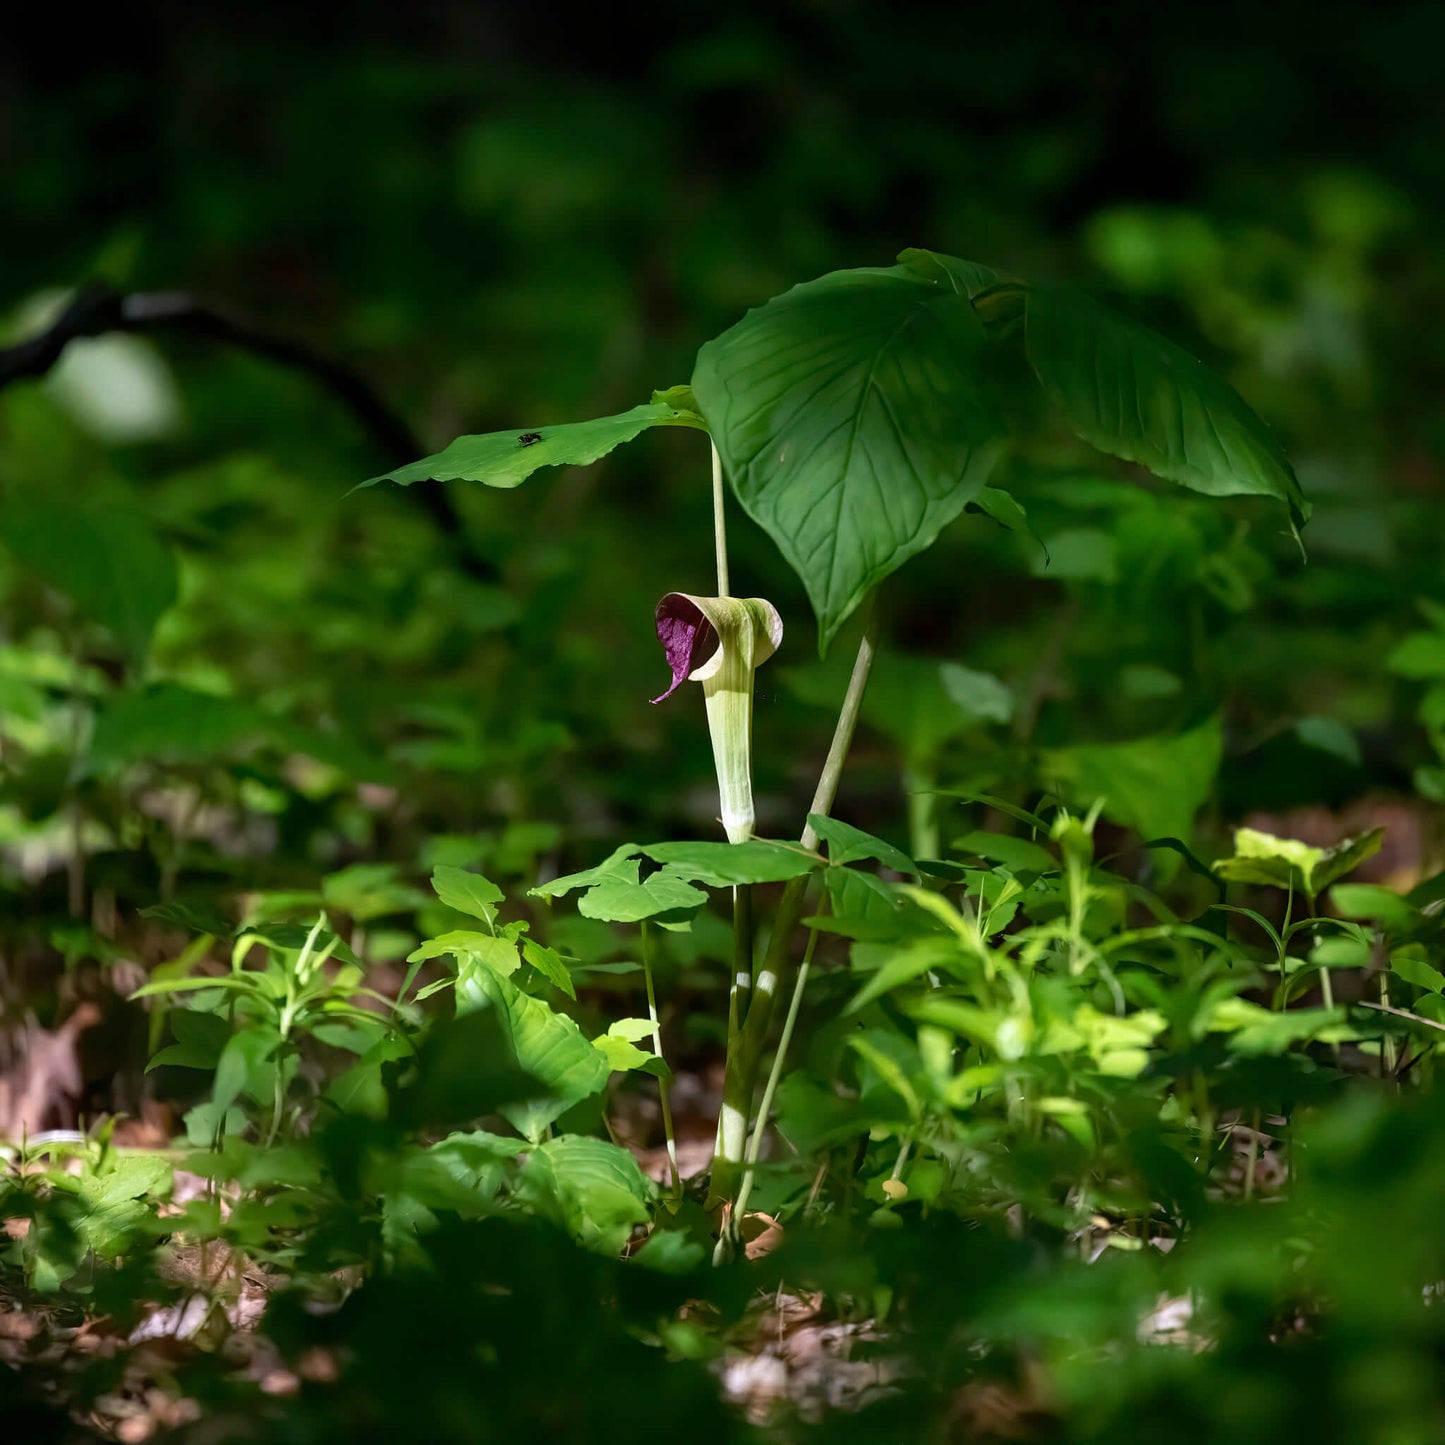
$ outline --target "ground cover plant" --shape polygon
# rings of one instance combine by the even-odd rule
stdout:
[[[1361,881],[1385,841],[1378,824],[1322,845],[1247,827],[1213,861],[1198,823],[1221,764],[1222,721],[1206,695],[1179,705],[1165,665],[1135,660],[1130,688],[1169,723],[1132,742],[1032,736],[1040,699],[967,662],[889,659],[880,622],[918,559],[952,522],[1077,587],[1098,587],[1100,556],[1167,549],[1171,568],[1139,568],[1143,598],[1246,585],[1208,516],[1248,495],[1267,500],[1279,568],[1299,568],[1308,505],[1282,449],[1233,389],[1170,342],[1081,294],[913,249],[892,266],[832,273],[761,305],[699,351],[691,380],[619,415],[469,436],[352,494],[347,509],[378,506],[391,483],[518,485],[547,466],[591,463],[655,427],[694,434],[694,504],[712,513],[711,535],[635,629],[655,634],[663,700],[701,696],[680,778],[712,774],[697,836],[589,846],[540,812],[493,835],[429,834],[405,864],[374,851],[344,775],[376,788],[490,765],[524,784],[538,743],[499,756],[403,733],[388,757],[194,684],[134,677],[174,596],[165,549],[102,522],[55,544],[40,502],[7,515],[7,538],[65,624],[13,652],[14,750],[57,791],[51,804],[71,921],[48,936],[71,962],[69,1021],[34,1036],[27,1070],[7,1079],[4,1195],[10,1408],[39,1439],[99,1429],[122,1438],[393,1438],[400,1421],[389,1377],[406,1379],[406,1428],[430,1439],[502,1439],[554,1427],[623,1439],[636,1396],[719,1438],[1138,1438],[1277,1438],[1309,1404],[1320,1432],[1393,1440],[1437,1418],[1432,1071],[1442,1013],[1441,880]],[[755,690],[805,629],[764,598],[731,595],[733,499],[794,569],[815,614],[821,660],[788,669],[795,702],[838,709],[831,734],[772,777],[819,773],[792,831],[763,838],[753,779],[785,742],[754,719]],[[227,803],[305,837],[353,831],[351,859],[305,879],[253,876],[237,916],[219,838]],[[170,945],[138,975],[108,938],[106,850],[131,847],[156,860],[151,918]],[[135,1098],[75,1131],[47,1110],[88,1090],[83,1052],[108,1007],[125,1015],[107,1032],[145,1059]],[[851,822],[847,763],[861,724],[906,783],[906,809]],[[539,669],[566,612],[543,591],[536,627],[517,612],[519,669]],[[1435,679],[1429,630],[1403,638],[1388,664],[1407,679]],[[1352,1243],[1386,1200],[1413,1243]],[[643,692],[591,701],[628,728],[651,710]],[[474,582],[463,623],[507,607],[500,582]],[[93,668],[85,628],[115,640],[119,681]],[[466,715],[440,694],[413,715],[455,727]],[[1141,471],[1081,472],[1082,444]],[[1325,754],[1349,748],[1319,720],[1300,739]],[[1043,526],[1052,506],[1095,514],[1091,526]],[[107,592],[80,544],[112,561]],[[1209,498],[1142,486],[1144,472]]]

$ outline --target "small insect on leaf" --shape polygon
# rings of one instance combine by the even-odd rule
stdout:
[[[526,432],[518,436],[518,445],[525,447],[533,445],[542,440],[542,435],[538,432]]]

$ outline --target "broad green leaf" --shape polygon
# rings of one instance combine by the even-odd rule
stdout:
[[[633,1042],[652,1037],[656,1027],[650,1019],[637,1017],[619,1019],[612,1023],[607,1030],[609,1035]]]
[[[785,1076],[777,1092],[777,1127],[783,1137],[806,1158],[842,1140],[866,1132],[872,1120],[862,1111],[857,1100],[840,1096],[830,1080],[825,1086],[799,1070]]]
[[[513,1023],[504,1008],[491,1006],[491,996],[488,1005],[433,1024],[419,1047],[415,1080],[392,1094],[392,1114],[402,1128],[423,1129],[467,1124],[510,1105],[521,1107],[548,1094],[547,1085],[518,1065]],[[506,980],[497,979],[499,996],[504,990],[516,991]],[[569,1106],[563,1102],[557,1112]]]
[[[523,993],[505,977],[489,971],[478,978],[478,991],[489,999],[500,1026],[506,1052],[504,1062],[514,1065],[543,1086],[546,1094],[502,1105],[498,1111],[532,1142],[539,1140],[547,1126],[573,1105],[605,1088],[610,1072],[602,1055],[592,1046],[572,1019],[556,1012],[546,1003]]]
[[[918,869],[913,860],[895,846],[842,820],[819,814],[809,814],[807,821],[820,838],[829,845],[829,862],[836,866],[872,859],[899,873],[917,877]]]
[[[628,1040],[608,1033],[593,1039],[593,1045],[607,1061],[610,1070],[620,1072],[640,1070],[657,1058]]]
[[[637,881],[635,874],[631,877],[615,875],[604,878],[584,894],[578,905],[581,916],[605,921],[627,923],[665,916],[692,914],[707,903],[707,893],[669,873],[665,868],[641,883]]]
[[[154,1154],[109,1155],[99,1170],[83,1175],[78,1191],[81,1214],[77,1222],[81,1236],[87,1246],[103,1257],[114,1256],[128,1245],[130,1232],[152,1215],[154,1206],[147,1196],[168,1192],[172,1181],[172,1168],[166,1160]]]
[[[1434,994],[1445,994],[1445,976],[1422,957],[1417,946],[1407,946],[1392,953],[1390,959],[1391,969],[1397,976],[1414,985]]]
[[[0,539],[8,545],[18,563],[70,597],[83,617],[107,627],[134,661],[146,653],[156,622],[178,597],[175,557],[140,514],[124,509],[83,507],[70,498],[53,502],[25,496],[7,497],[0,511]]]
[[[985,391],[984,329],[941,259],[931,278],[908,265],[835,272],[794,288],[750,313],[700,350],[691,384],[742,506],[767,532],[803,581],[816,615],[823,652],[867,591],[928,545],[981,491],[998,452],[1000,429]]]
[[[820,864],[819,858],[797,845],[754,839],[735,844],[723,842],[678,842],[646,846],[640,851],[655,861],[667,865],[666,871],[671,877],[716,888],[747,884],[785,881],[804,875]]]
[[[807,921],[822,931],[837,933],[856,939],[897,940],[925,930],[904,926],[904,898],[885,882],[871,874],[841,867],[829,869],[822,875],[831,910],[824,918]]]
[[[1281,839],[1254,829],[1243,828],[1236,831],[1234,857],[1217,861],[1214,870],[1219,877],[1230,881],[1295,890],[1313,898],[1331,883],[1344,876],[1379,851],[1383,841],[1383,828],[1375,828],[1326,850],[1294,840]]]
[[[1286,503],[1296,528],[1304,523],[1310,512],[1286,455],[1272,433],[1225,381],[1170,341],[1069,289],[1032,286],[1027,292],[1025,333],[1028,357],[1046,393],[1059,405],[1074,431],[1099,450],[1141,464],[1159,476],[1214,496],[1247,494],[1274,497]]]
[[[262,1075],[269,1078],[279,1065],[270,1061],[281,1039],[274,1027],[257,1024],[238,1030],[227,1042],[220,1055],[213,1084],[212,1099],[218,1110],[228,1109],[251,1086],[253,1097],[263,1097],[263,1091],[256,1087]]]
[[[1044,757],[1042,775],[1046,782],[1057,785],[1083,808],[1102,798],[1104,815],[1141,833],[1146,838],[1162,837],[1189,838],[1195,814],[1210,795],[1222,754],[1222,733],[1217,715],[1190,730],[1173,736],[1151,737],[1123,743],[1086,745],[1049,751]]]
[[[892,952],[891,956],[869,976],[863,986],[844,1008],[844,1015],[856,1012],[877,998],[934,970],[955,972],[958,951],[948,939],[920,939],[905,950]]]
[[[442,903],[458,911],[480,919],[490,925],[494,924],[496,917],[496,904],[502,901],[503,893],[497,886],[478,874],[446,865],[438,865],[431,876],[433,888]]]
[[[449,954],[457,959],[458,1008],[476,1006],[483,1001],[478,992],[478,977],[483,972],[507,976],[516,971],[521,962],[518,946],[512,939],[460,929],[427,941],[409,955],[406,962],[417,964],[432,958]],[[428,993],[424,989],[418,996],[418,1001]]]
[[[955,293],[972,300],[984,292],[1000,284],[1002,279],[996,270],[983,265],[922,248],[906,248],[896,257],[901,268],[932,284],[942,284],[951,288]]]
[[[363,483],[364,488],[388,481],[404,485],[427,480],[450,481],[455,480],[478,481],[497,488],[514,488],[543,466],[590,464],[654,426],[682,426],[705,429],[705,424],[695,412],[678,408],[667,400],[655,400],[623,413],[584,422],[512,429],[504,432],[459,437],[441,452]],[[660,395],[677,398],[680,387]]]
[[[617,1255],[622,1251],[634,1227],[647,1221],[653,1189],[628,1151],[604,1140],[575,1135],[565,1135],[539,1145],[528,1154],[515,1187],[517,1197],[567,1230],[579,1243],[602,1254]]]
[[[1420,912],[1411,901],[1383,885],[1366,884],[1337,884],[1330,892],[1330,902],[1335,911],[1345,918],[1373,920],[1392,931],[1406,930],[1419,921]]]

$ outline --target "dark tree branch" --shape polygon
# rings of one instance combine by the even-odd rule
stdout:
[[[59,361],[70,341],[112,332],[185,334],[231,346],[306,375],[346,405],[387,463],[394,465],[419,458],[426,450],[410,428],[353,368],[297,339],[274,332],[183,292],[124,293],[94,283],[81,287],[48,329],[8,348],[0,348],[0,389],[18,380],[43,378]],[[463,570],[479,580],[495,580],[496,568],[470,546],[451,498],[436,484],[412,489],[440,531],[454,547]]]

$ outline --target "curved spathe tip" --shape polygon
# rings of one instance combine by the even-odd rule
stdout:
[[[780,646],[784,630],[781,616],[771,602],[757,598],[707,597],[671,591],[658,602],[655,614],[656,630],[673,676],[667,691],[652,700],[655,704],[671,696],[685,680],[704,682],[721,670],[726,654],[751,642],[751,665],[754,669],[770,658]]]

